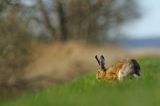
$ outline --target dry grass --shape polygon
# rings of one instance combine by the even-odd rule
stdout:
[[[110,45],[106,46],[98,46],[86,44],[82,42],[78,42],[60,43],[59,42],[46,44],[38,42],[34,44],[34,48],[35,48],[33,52],[34,60],[26,69],[23,78],[24,80],[28,81],[29,86],[33,87],[45,87],[70,80],[76,77],[92,71],[96,71],[94,70],[97,69],[97,64],[95,59],[94,56],[98,54],[99,55],[103,54],[106,58],[107,62],[108,65],[117,59],[127,56],[127,52],[125,52],[122,50],[118,48],[116,48]]]
[[[23,75],[23,71],[26,66],[27,66],[31,59],[30,57],[31,43],[32,39],[30,35],[31,35],[26,29],[25,25],[23,24],[21,24],[21,20],[17,17],[7,16],[4,18],[1,17],[0,24],[0,96],[2,95],[11,94],[12,91],[16,91],[15,89],[17,88],[16,85],[21,83],[17,83],[17,81],[18,77]]]

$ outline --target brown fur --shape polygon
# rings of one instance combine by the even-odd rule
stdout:
[[[136,64],[131,61],[134,59],[125,59],[120,61],[119,61],[107,68],[106,70],[98,69],[96,73],[96,79],[105,80],[120,80],[119,78],[119,74],[121,71],[122,75],[126,72],[126,68],[128,73],[128,75],[126,76],[132,75],[134,74],[134,70],[135,68],[133,67],[139,67],[139,65],[136,60]],[[124,77],[126,77],[125,75]]]

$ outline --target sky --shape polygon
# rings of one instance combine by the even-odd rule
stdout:
[[[142,14],[141,18],[134,21],[130,23],[125,24],[122,28],[122,32],[126,33],[127,36],[128,34],[128,37],[133,38],[139,38],[137,39],[142,38],[159,37],[160,39],[160,0],[137,0],[139,4],[140,8],[141,16]],[[29,4],[30,4],[32,0],[22,0],[25,2]]]
[[[137,1],[141,4],[139,4],[141,8],[142,17],[131,23],[129,23],[124,26],[125,32],[127,35],[128,33],[128,37],[133,38],[141,38],[160,37],[160,0],[139,0]]]

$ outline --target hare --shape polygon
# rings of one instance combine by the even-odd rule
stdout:
[[[96,79],[103,80],[121,80],[131,77],[136,77],[140,76],[140,66],[136,60],[134,59],[127,59],[121,60],[119,61],[107,68],[105,66],[105,59],[103,55],[100,56],[100,59],[98,59],[97,54],[95,57],[100,67],[101,68],[97,70],[96,75]]]

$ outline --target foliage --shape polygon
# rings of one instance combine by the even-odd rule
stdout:
[[[28,32],[23,24],[20,24],[21,20],[16,17],[16,16],[12,14],[12,15],[4,17],[6,18],[1,18],[0,23],[0,85],[9,83],[10,79],[11,78],[15,77],[16,75],[20,75],[23,73],[21,73],[24,67],[29,63],[30,59],[31,40],[31,38],[29,32]]]
[[[124,23],[130,21],[139,17],[139,12],[137,8],[137,2],[134,0],[37,0],[33,1],[30,1],[30,4],[26,5],[25,2],[21,2],[17,1],[18,6],[20,7],[18,11],[21,15],[25,22],[29,24],[29,28],[33,33],[38,35],[39,36],[46,36],[51,38],[54,40],[66,41],[71,40],[83,40],[91,42],[99,42],[108,39],[112,28],[113,31],[114,29],[112,36],[119,36],[119,30],[116,30]],[[118,34],[115,33],[117,32]]]

